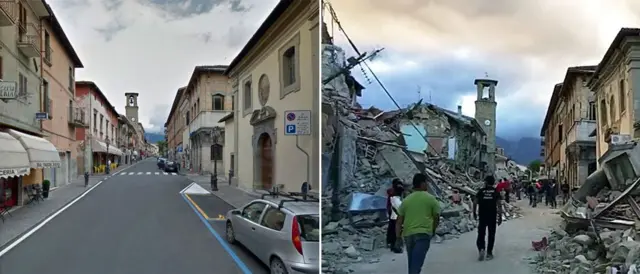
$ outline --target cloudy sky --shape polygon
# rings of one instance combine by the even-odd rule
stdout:
[[[473,117],[475,94],[474,79],[488,76],[499,81],[496,93],[498,104],[498,136],[510,139],[531,136],[538,136],[554,84],[562,81],[567,67],[579,65],[596,65],[621,27],[637,27],[640,19],[640,1],[570,0],[557,1],[552,0],[398,0],[332,0],[332,4],[345,30],[362,52],[384,47],[384,53],[371,66],[402,106],[418,100],[418,88],[424,100],[455,110],[458,104],[462,104],[464,113]],[[367,86],[362,103],[389,109],[395,107],[375,83],[369,85],[361,76],[360,81]],[[347,47],[335,24],[333,32],[338,43]],[[330,23],[327,29],[332,32]]]
[[[96,83],[119,112],[124,113],[125,92],[139,92],[140,121],[148,132],[161,132],[177,89],[185,85],[196,65],[228,64],[241,49],[276,4],[278,0],[48,0],[65,31],[86,67],[77,71],[77,80],[88,80]]]

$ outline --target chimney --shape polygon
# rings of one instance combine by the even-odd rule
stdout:
[[[462,115],[462,106],[460,105],[458,105],[457,110],[458,115]]]

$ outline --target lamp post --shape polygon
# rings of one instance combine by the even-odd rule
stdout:
[[[108,174],[110,173],[109,156],[109,152],[110,140],[107,136],[105,140],[106,148],[106,153],[107,161],[106,174]]]
[[[210,183],[211,181],[211,187],[212,191],[218,191],[218,181],[217,176],[218,178],[217,167],[217,160],[219,151],[218,146],[219,139],[220,135],[220,130],[216,127],[212,129],[211,129],[210,133],[211,143],[212,143],[210,151],[211,153],[211,160],[213,160],[213,171],[211,174]]]

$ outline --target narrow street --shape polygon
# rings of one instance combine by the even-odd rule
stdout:
[[[9,243],[3,246],[0,252],[0,273],[34,274],[38,273],[93,274],[107,274],[208,273],[265,273],[264,267],[241,247],[227,245],[224,241],[224,222],[203,218],[196,208],[203,208],[215,217],[233,208],[213,195],[198,198],[200,206],[195,205],[179,193],[192,183],[186,176],[166,174],[158,171],[155,160],[150,158],[111,176],[66,209],[42,226],[36,226],[34,232],[16,245]]]
[[[526,200],[522,200],[517,203],[523,210],[523,217],[503,223],[498,229],[496,237],[496,242],[494,251],[495,257],[492,261],[477,261],[477,251],[475,246],[476,230],[463,234],[457,239],[446,241],[442,244],[432,243],[423,268],[423,273],[434,274],[473,274],[482,273],[505,274],[533,274],[525,258],[537,255],[531,248],[531,241],[541,239],[553,225],[559,224],[560,216],[543,204],[536,208],[529,207]],[[406,254],[396,254],[389,252],[383,255],[376,264],[365,260],[363,264],[350,267],[357,273],[407,273]]]

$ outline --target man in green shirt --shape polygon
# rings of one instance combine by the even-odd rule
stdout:
[[[398,237],[403,237],[405,242],[408,260],[408,274],[418,274],[420,273],[430,246],[431,239],[439,223],[440,211],[439,203],[434,196],[427,192],[427,177],[423,174],[419,173],[414,175],[413,182],[413,192],[404,199],[398,211],[398,217],[396,223],[396,232]]]

